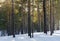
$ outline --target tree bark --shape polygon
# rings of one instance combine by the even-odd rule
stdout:
[[[47,33],[47,26],[46,22],[47,24],[46,13],[46,0],[43,0],[43,6],[44,18],[44,33],[48,34]]]
[[[30,10],[30,0],[28,0],[28,37],[29,35],[31,39],[31,21]]]
[[[12,33],[13,37],[15,37],[15,32],[14,21],[14,0],[12,0],[12,12],[11,17],[11,21]]]
[[[54,6],[52,1],[50,0],[50,31],[51,31],[50,35],[52,35],[54,31]]]

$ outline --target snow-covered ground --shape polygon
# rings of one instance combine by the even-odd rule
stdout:
[[[8,36],[0,37],[0,41],[60,41],[60,30],[56,31],[54,31],[54,33],[51,37],[49,33],[50,33],[49,31],[48,34],[47,35],[42,32],[38,33],[36,32],[34,33],[34,37],[32,38],[28,37],[28,35],[26,34],[21,35],[20,33],[20,35],[16,35],[16,37],[14,39],[12,36]]]

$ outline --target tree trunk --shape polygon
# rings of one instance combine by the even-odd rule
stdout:
[[[47,24],[46,13],[46,0],[43,0],[43,6],[44,18],[44,33],[48,34],[47,33],[47,26],[46,22]]]
[[[39,8],[40,10],[39,5],[39,0],[38,0],[37,4],[37,8],[38,16],[38,24],[37,31],[40,32],[41,30],[41,23],[40,25],[41,21],[40,20],[41,16],[40,18],[40,13]]]
[[[12,0],[12,11],[11,18],[11,22],[12,32],[14,38],[15,36],[15,32],[14,21],[14,0]]]
[[[28,0],[28,37],[29,35],[31,39],[31,21],[30,10],[30,0]]]
[[[21,34],[23,34],[24,23],[24,19],[23,8],[23,0],[21,0],[21,11],[22,17],[21,28]]]
[[[50,35],[52,35],[54,31],[54,6],[52,1],[50,0],[50,31],[51,31]]]

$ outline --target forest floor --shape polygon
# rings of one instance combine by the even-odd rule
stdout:
[[[28,35],[26,34],[21,35],[20,33],[20,35],[16,35],[16,37],[14,38],[11,36],[6,36],[0,37],[0,41],[60,41],[60,30],[54,31],[54,34],[51,36],[49,31],[47,35],[42,32],[35,32],[33,38],[28,37]]]

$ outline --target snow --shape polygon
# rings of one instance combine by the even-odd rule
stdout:
[[[21,35],[20,33],[20,35],[16,35],[16,37],[14,38],[11,36],[6,36],[0,37],[0,41],[60,41],[60,30],[56,31],[53,32],[55,33],[51,36],[49,31],[47,35],[42,32],[36,32],[35,31],[34,36],[35,37],[31,38],[26,34]]]

